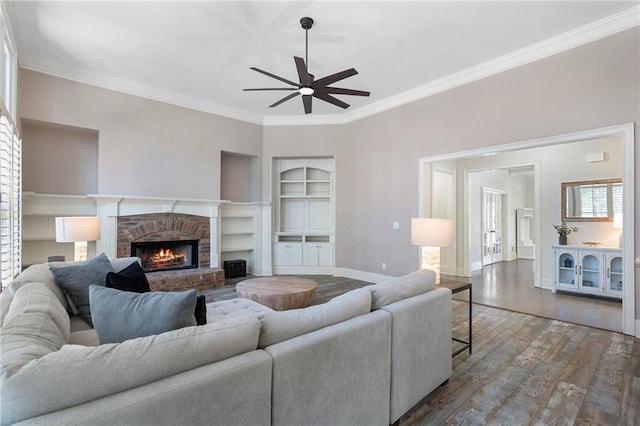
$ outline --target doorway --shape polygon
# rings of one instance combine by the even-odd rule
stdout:
[[[503,217],[507,217],[503,209],[507,206],[506,198],[507,194],[499,190],[483,187],[482,190],[482,236],[481,240],[482,248],[482,261],[483,267],[495,263],[503,261],[503,232],[504,228]]]
[[[459,260],[457,277],[471,277],[471,266],[468,262],[472,238],[468,205],[469,188],[464,186],[464,182],[468,182],[469,172],[488,168],[479,165],[488,157],[497,154],[508,155],[526,150],[550,148],[568,150],[574,146],[586,145],[598,139],[610,139],[618,142],[619,160],[622,167],[624,217],[634,217],[634,125],[631,123],[499,145],[430,157],[421,158],[419,162],[419,209],[422,216],[427,216],[431,206],[430,191],[425,191],[429,186],[429,176],[433,167],[442,163],[455,164],[465,160],[476,159],[475,164],[472,160],[467,168],[458,168],[455,173],[460,177],[456,186],[456,194],[451,195],[456,199],[459,206],[456,210],[456,234],[455,249]],[[546,228],[560,221],[560,208],[559,185],[548,185],[549,162],[556,160],[565,162],[572,157],[570,152],[566,152],[562,157],[551,155],[539,157],[541,167],[540,173],[536,173],[534,193],[535,204],[532,209],[537,213],[533,216],[533,238],[536,242],[534,267],[538,277],[543,272],[541,283],[542,291],[550,291],[551,269],[548,263],[552,261],[551,246],[557,244],[557,235]],[[623,281],[631,285],[624,285],[622,300],[622,333],[635,335],[635,296],[633,254],[635,231],[635,224],[633,220],[623,222]],[[555,166],[552,170],[560,170],[564,173],[566,167]],[[580,171],[583,167],[575,167],[573,171]],[[574,156],[576,158],[585,159],[584,155]],[[572,180],[570,176],[565,176],[567,181]],[[579,238],[575,244],[581,244]]]

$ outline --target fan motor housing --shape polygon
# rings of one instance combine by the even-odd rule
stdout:
[[[302,18],[301,18],[300,22],[303,29],[307,30],[312,28],[314,22],[312,18],[308,17],[304,17]]]

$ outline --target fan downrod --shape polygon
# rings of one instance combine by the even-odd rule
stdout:
[[[300,19],[300,23],[303,29],[308,30],[312,28],[314,22],[312,18],[308,17],[304,17]]]

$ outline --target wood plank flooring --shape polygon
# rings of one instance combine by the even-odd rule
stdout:
[[[474,304],[473,312],[474,348],[472,356],[465,351],[453,359],[453,374],[448,384],[437,389],[400,420],[400,426],[447,424],[483,425],[488,424],[523,425],[590,424],[613,425],[640,425],[640,339],[605,330]],[[453,313],[454,333],[464,335],[466,330],[467,306],[465,302],[454,301]]]
[[[473,355],[465,351],[453,358],[453,373],[449,383],[438,388],[400,419],[399,426],[419,426],[449,424],[482,425],[491,424],[520,425],[640,425],[640,340],[611,331],[500,309],[473,303]],[[370,284],[366,282],[329,276],[305,276],[319,284],[313,304],[323,303],[340,294]],[[468,306],[465,301],[453,300],[453,335],[465,336],[468,325]],[[225,287],[206,292],[207,302],[235,298],[235,283],[239,280],[232,280]]]

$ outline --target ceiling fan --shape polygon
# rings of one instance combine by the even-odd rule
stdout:
[[[312,98],[315,97],[324,101],[345,109],[351,106],[331,95],[340,95],[369,96],[371,92],[328,86],[334,83],[352,76],[359,73],[353,68],[352,68],[315,80],[313,74],[308,73],[308,30],[311,29],[314,22],[312,18],[308,17],[303,17],[300,21],[302,27],[305,31],[305,59],[298,57],[294,57],[296,67],[299,79],[298,83],[289,80],[252,66],[251,69],[290,85],[294,87],[270,88],[258,88],[242,89],[245,91],[294,91],[268,107],[274,107],[301,94],[306,115],[312,112]]]

